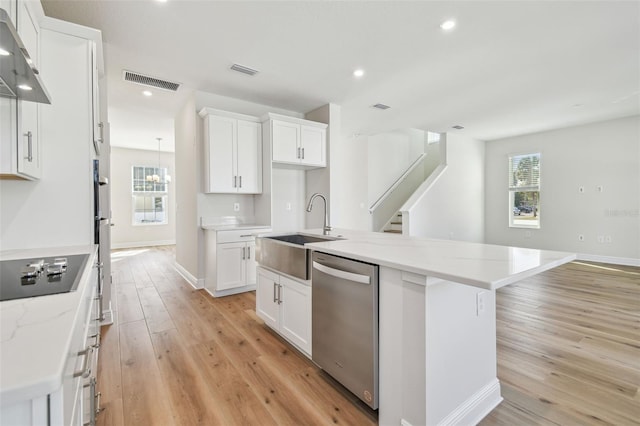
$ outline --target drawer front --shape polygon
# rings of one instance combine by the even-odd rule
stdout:
[[[270,232],[270,229],[260,228],[246,228],[248,229],[236,230],[226,230],[217,232],[217,243],[242,242],[251,241],[255,241],[255,234],[264,233]]]

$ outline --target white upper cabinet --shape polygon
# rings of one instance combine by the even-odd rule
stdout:
[[[291,163],[299,163],[300,159],[300,128],[299,124],[292,123],[276,120],[272,120],[271,125],[273,148],[273,161],[277,161]]]
[[[1,125],[0,136],[1,143],[0,176],[32,180],[41,178],[41,156],[39,110],[39,104],[31,102],[7,98],[0,98]],[[9,15],[15,24],[18,33],[33,62],[34,67],[39,68],[39,25],[34,15],[28,7],[28,2],[24,1],[15,2],[7,0],[3,0],[0,5]]]
[[[258,119],[254,117],[206,108],[199,113],[204,119],[205,175],[205,193],[233,193],[256,194],[262,192],[262,136],[261,125]]]
[[[274,114],[267,114],[269,129],[268,135],[270,139],[272,151],[272,161],[276,163],[298,165],[304,168],[311,168],[326,167],[326,124]]]

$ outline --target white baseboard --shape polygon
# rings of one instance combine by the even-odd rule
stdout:
[[[229,289],[226,290],[216,291],[213,292],[205,288],[205,291],[214,297],[222,297],[256,290],[256,285],[251,285]]]
[[[587,254],[577,254],[577,260],[597,262],[604,263],[620,265],[629,266],[635,266],[640,267],[640,259],[618,257],[597,255]]]
[[[181,265],[177,261],[173,264],[175,269],[190,285],[196,289],[200,289],[204,288],[204,279],[198,279],[194,276]]]
[[[500,392],[500,381],[496,378],[461,404],[453,411],[441,421],[439,422],[439,426],[452,425],[473,425],[477,424],[496,407],[501,403],[503,399]]]
[[[156,241],[143,241],[135,242],[111,243],[111,249],[135,248],[146,247],[159,246],[174,245],[176,244],[175,240],[158,240]]]

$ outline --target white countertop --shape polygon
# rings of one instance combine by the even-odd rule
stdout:
[[[213,224],[209,225],[202,225],[201,228],[205,230],[221,231],[230,230],[234,230],[257,229],[270,229],[271,227],[266,225],[236,224]]]
[[[342,240],[306,244],[314,250],[337,255],[427,276],[440,278],[489,290],[493,290],[569,262],[576,258],[576,254],[572,253],[455,241],[407,237],[396,234],[334,229],[329,236],[347,238]],[[322,229],[314,229],[301,232],[312,235],[322,235]]]
[[[0,251],[0,260],[72,255],[77,254],[91,254],[83,272],[77,290],[73,292],[0,302],[0,404],[5,405],[49,394],[59,389],[62,383],[64,366],[69,350],[74,324],[79,313],[80,303],[87,288],[88,279],[91,274],[97,252],[97,245],[42,249]]]

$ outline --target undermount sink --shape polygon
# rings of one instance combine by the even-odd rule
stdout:
[[[310,279],[310,264],[311,260],[310,249],[304,247],[305,244],[310,243],[323,242],[343,239],[338,237],[330,236],[311,235],[296,233],[291,234],[268,236],[263,236],[256,238],[256,260],[261,265],[292,276],[305,280]]]

